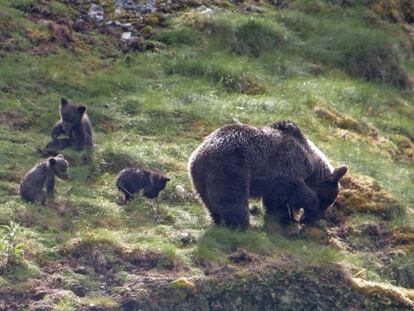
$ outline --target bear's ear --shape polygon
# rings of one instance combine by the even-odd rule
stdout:
[[[78,109],[78,113],[79,111],[80,115],[83,115],[84,114],[86,110],[86,106],[79,106]]]
[[[55,157],[62,158],[63,159],[65,157],[61,154],[59,154]]]
[[[68,101],[66,98],[62,97],[61,100],[61,105],[64,106],[70,103]]]
[[[52,166],[56,164],[56,159],[52,158],[49,159],[49,164]]]
[[[338,182],[346,173],[348,170],[347,166],[345,165],[341,165],[339,168],[335,169],[332,175],[332,178],[334,182]]]

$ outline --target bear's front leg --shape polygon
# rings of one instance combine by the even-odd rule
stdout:
[[[66,133],[65,132],[63,129],[63,127],[61,121],[58,121],[53,128],[51,132],[51,136],[53,140],[57,140],[58,137]]]
[[[40,192],[36,195],[35,202],[39,203],[40,205],[44,206],[46,201],[46,196],[44,192],[45,191],[42,191]]]
[[[309,188],[303,180],[299,180],[291,184],[288,188],[288,197],[287,202],[290,207],[294,210],[298,209],[303,208],[305,213],[301,220],[301,223],[311,223],[319,219],[320,215],[319,200],[315,192]]]
[[[75,150],[80,151],[84,150],[86,145],[86,136],[81,127],[78,127],[74,129],[70,137],[73,137],[74,145]]]
[[[283,195],[277,195],[274,191],[272,194],[264,196],[262,201],[264,206],[266,210],[266,214],[273,216],[276,216],[281,224],[285,224],[286,225],[291,224],[294,220],[291,216],[287,202],[286,198],[283,197]]]
[[[54,186],[55,182],[53,174],[52,176],[48,176],[46,179],[46,189],[48,194],[53,194],[54,192]]]

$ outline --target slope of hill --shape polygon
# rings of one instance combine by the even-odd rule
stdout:
[[[414,41],[413,8],[410,1],[246,1],[208,0],[152,1],[0,0],[0,225],[0,310],[136,310],[193,309],[214,310],[321,309],[412,310],[414,303],[414,103],[413,97]],[[266,218],[260,202],[251,200],[252,227],[244,232],[213,226],[204,208],[192,192],[186,168],[188,157],[205,136],[216,128],[236,120],[256,126],[263,126],[279,119],[292,119],[335,164],[346,163],[350,169],[337,202],[318,226],[282,228],[272,219]],[[95,149],[80,153],[67,149],[62,152],[70,163],[71,181],[57,181],[55,197],[49,197],[46,207],[23,202],[18,195],[18,186],[25,173],[41,158],[38,152],[50,139],[50,130],[59,117],[58,109],[61,96],[86,105],[95,130]],[[157,200],[136,199],[124,207],[118,206],[114,179],[119,170],[131,164],[159,168],[173,178]]]

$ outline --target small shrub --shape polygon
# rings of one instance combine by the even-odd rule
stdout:
[[[24,249],[25,243],[18,243],[18,237],[22,229],[19,224],[12,222],[8,225],[2,225],[1,228],[6,232],[0,239],[0,263],[3,267],[8,268],[18,263],[22,258],[24,254]]]

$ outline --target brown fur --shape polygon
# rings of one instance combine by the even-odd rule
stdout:
[[[126,168],[121,171],[118,175],[116,179],[116,185],[119,191],[123,192],[124,196],[124,201],[120,203],[125,203],[133,197],[133,195],[143,189],[143,194],[146,198],[150,198],[150,199],[158,197],[159,193],[165,188],[166,184],[170,179],[162,174],[158,171],[153,171],[141,168]]]
[[[346,166],[334,170],[320,151],[307,139],[296,125],[289,121],[280,121],[261,129],[242,124],[227,125],[210,134],[204,141],[193,153],[189,162],[189,169],[193,184],[216,224],[224,224],[231,227],[247,228],[249,224],[248,205],[249,197],[261,197],[267,213],[272,214],[278,214],[283,222],[291,222],[290,209],[304,208],[305,212],[302,222],[310,222],[319,218],[324,210],[334,202],[339,190],[338,180],[346,173]]]
[[[23,179],[20,186],[20,194],[22,198],[27,201],[44,205],[46,200],[46,196],[43,190],[45,185],[48,193],[53,194],[54,190],[54,179],[55,175],[64,180],[69,179],[68,169],[69,165],[62,155],[59,155],[55,157],[51,157],[36,164],[26,175]]]

